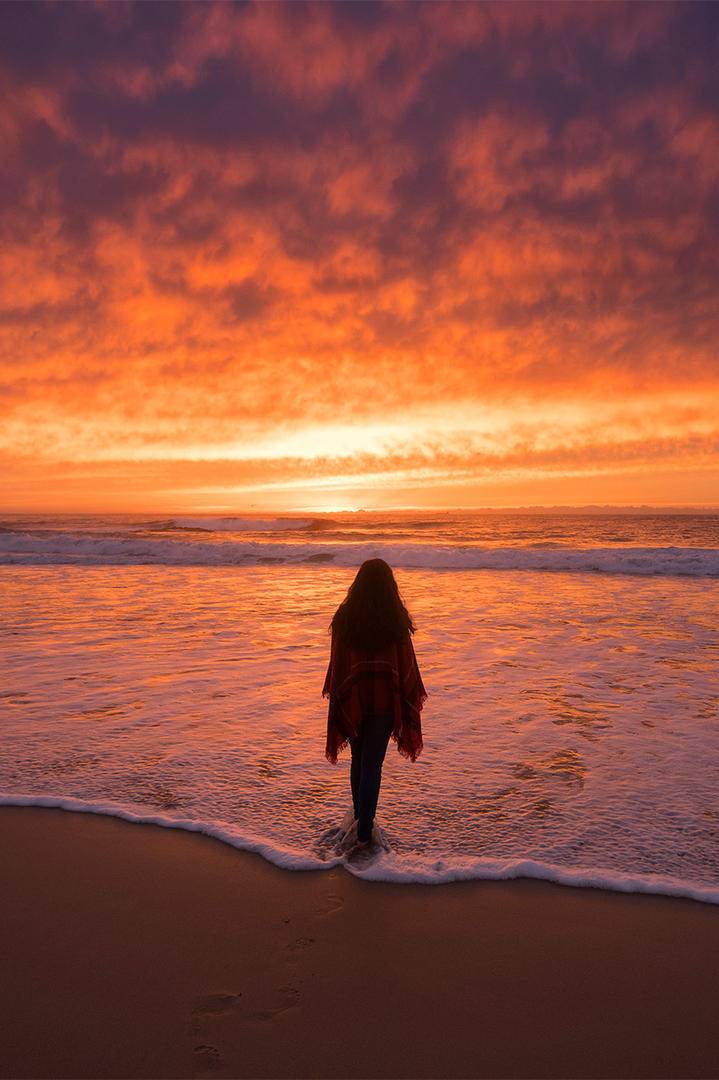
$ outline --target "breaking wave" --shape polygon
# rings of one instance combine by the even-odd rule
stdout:
[[[346,543],[314,541],[294,542],[218,539],[208,536],[106,535],[59,532],[5,532],[0,534],[0,565],[69,565],[90,566],[113,565],[223,566],[327,564],[340,567],[355,567],[368,558],[381,557],[398,568],[437,570],[494,570],[704,577],[719,578],[719,548],[675,547],[598,547],[586,548],[567,546],[498,547],[364,542]],[[274,531],[281,527],[276,522],[291,521],[285,528],[312,530],[313,519],[268,519]],[[204,520],[178,517],[177,522]],[[237,522],[247,519],[212,519]],[[178,527],[192,530],[192,524]],[[218,526],[216,532],[229,531]]]
[[[262,518],[230,516],[226,517],[197,517],[184,516],[171,519],[170,523],[163,523],[163,529],[172,528],[191,531],[222,532],[272,532],[290,530],[306,530],[318,527],[319,519],[286,517],[272,518]]]

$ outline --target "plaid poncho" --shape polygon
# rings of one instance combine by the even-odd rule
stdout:
[[[392,716],[391,738],[395,740],[400,754],[414,761],[423,748],[420,713],[427,694],[423,685],[410,635],[380,651],[364,652],[348,647],[333,632],[330,659],[322,693],[329,701],[325,755],[332,764],[336,763],[338,752],[346,746],[350,737],[359,733],[363,714],[386,713]]]

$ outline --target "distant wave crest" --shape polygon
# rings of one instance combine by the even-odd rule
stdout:
[[[219,517],[200,516],[196,517],[183,516],[172,518],[170,523],[163,523],[163,529],[172,528],[191,531],[224,532],[270,532],[290,530],[307,530],[317,526],[318,519],[286,517],[270,518],[240,517],[235,516]]]
[[[385,543],[283,542],[221,539],[186,535],[175,537],[131,534],[126,536],[62,532],[38,533],[7,532],[0,534],[0,565],[76,565],[83,566],[116,565],[227,566],[287,564],[291,565],[310,564],[355,567],[367,558],[380,557],[399,568],[437,570],[491,570],[677,576],[719,578],[719,549],[686,547],[531,547],[516,546],[498,547]],[[299,519],[270,519],[275,522]]]

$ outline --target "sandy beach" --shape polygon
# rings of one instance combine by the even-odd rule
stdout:
[[[56,810],[3,807],[0,811],[3,873],[2,1077],[716,1077],[719,1073],[719,1039],[716,1018],[719,912],[715,906],[684,900],[572,888],[534,881],[453,883],[433,887],[366,883],[337,868],[326,872],[289,872],[200,835]]]
[[[0,1080],[481,1080],[719,1080],[719,304],[719,2],[316,1],[0,2],[0,817]]]

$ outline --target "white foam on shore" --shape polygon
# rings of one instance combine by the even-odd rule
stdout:
[[[46,796],[6,795],[0,793],[0,806],[10,806],[52,808],[81,813],[86,813],[112,817],[136,824],[148,824],[195,833],[201,833],[235,848],[259,854],[269,862],[281,868],[292,870],[307,870],[328,868],[344,861],[339,857],[325,861],[265,841],[249,834],[232,832],[214,824],[188,819],[138,814],[112,802],[89,802],[78,799]]]
[[[459,881],[534,879],[577,888],[595,888],[614,892],[652,894],[719,905],[719,888],[697,885],[671,877],[647,874],[626,874],[593,868],[566,868],[527,858],[496,859],[459,857],[437,858],[402,856],[393,851],[381,852],[364,864],[353,865],[344,855],[321,859],[283,847],[246,833],[235,832],[214,824],[187,819],[137,814],[111,802],[88,802],[73,798],[24,795],[0,795],[0,806],[40,807],[108,816],[138,824],[148,824],[206,835],[237,849],[256,853],[279,868],[295,871],[322,870],[342,865],[353,875],[365,880],[399,884],[439,885]]]

